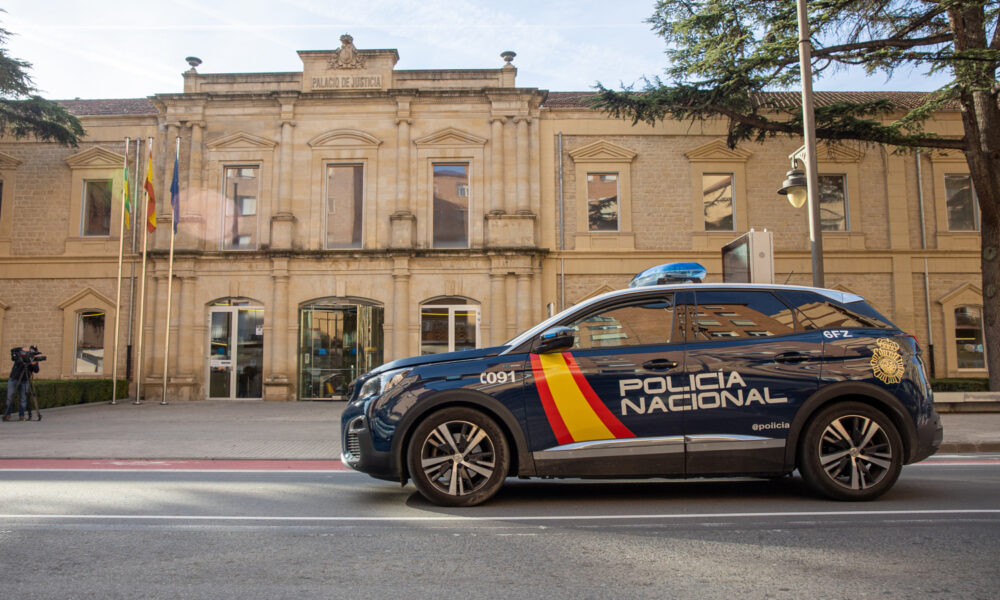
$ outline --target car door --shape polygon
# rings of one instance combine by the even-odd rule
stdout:
[[[526,388],[526,414],[536,467],[540,475],[579,476],[598,476],[684,473],[683,415],[667,410],[666,392],[670,375],[683,372],[684,358],[683,332],[674,310],[674,294],[657,293],[619,299],[574,316],[561,324],[575,329],[574,346],[568,351],[530,355],[532,377]]]
[[[697,305],[687,307],[690,333],[686,363],[688,397],[684,400],[687,474],[778,472],[783,471],[785,445],[796,410],[818,387],[822,370],[824,338],[820,332],[796,328],[796,312],[769,290],[697,290]]]

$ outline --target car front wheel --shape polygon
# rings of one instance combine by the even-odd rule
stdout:
[[[463,407],[452,407],[433,413],[427,417],[416,427],[410,441],[407,457],[409,472],[417,488],[423,496],[433,503],[444,506],[472,506],[486,501],[498,491],[507,475],[509,463],[509,452],[504,434],[494,420],[479,411]]]
[[[885,493],[897,480],[902,467],[903,447],[898,430],[883,413],[865,404],[854,402],[846,402],[824,409],[811,421],[806,430],[800,455],[799,468],[805,482],[821,495],[840,500],[871,500]]]

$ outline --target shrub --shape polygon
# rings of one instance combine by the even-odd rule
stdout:
[[[38,379],[34,381],[37,392],[39,409],[93,402],[110,401],[112,380],[108,379],[90,379],[50,380]],[[116,398],[126,398],[128,393],[128,380],[119,379],[116,388]],[[6,394],[7,379],[0,379],[0,387]],[[6,402],[5,394],[2,401]]]
[[[933,391],[938,392],[972,392],[989,391],[989,380],[986,378],[940,378],[931,380],[931,386]]]

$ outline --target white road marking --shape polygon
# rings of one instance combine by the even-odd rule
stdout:
[[[483,522],[506,521],[545,521],[670,520],[712,519],[735,518],[749,519],[767,517],[794,517],[909,516],[915,515],[938,516],[971,515],[1000,515],[1000,509],[918,509],[913,510],[855,511],[820,511],[660,514],[596,515],[543,515],[521,516],[517,515],[473,516],[446,515],[440,516],[290,516],[216,515],[83,515],[61,514],[0,514],[0,520],[28,521],[33,520],[78,520],[83,521],[112,520],[190,521],[333,522]]]

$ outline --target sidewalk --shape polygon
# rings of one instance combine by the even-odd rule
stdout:
[[[29,458],[143,459],[336,460],[340,455],[340,415],[344,405],[340,402],[305,402],[215,401],[177,402],[166,405],[147,403],[137,406],[124,399],[115,405],[100,403],[44,409],[42,421],[18,422],[0,422],[0,459]],[[946,413],[941,415],[945,432],[941,453],[966,452],[1000,452],[1000,412],[984,413]]]

